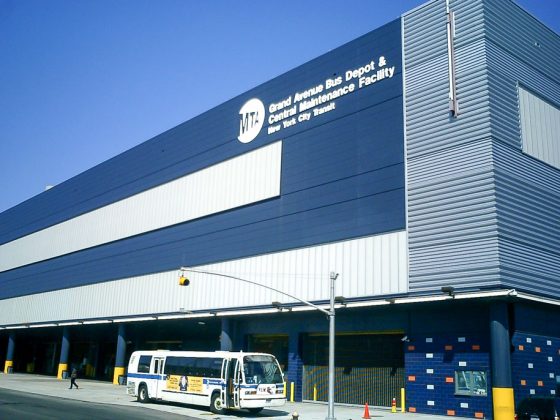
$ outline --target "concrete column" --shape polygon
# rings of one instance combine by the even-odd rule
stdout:
[[[288,351],[288,360],[287,381],[286,386],[288,387],[287,396],[289,401],[291,398],[290,391],[291,387],[290,384],[294,382],[294,401],[302,401],[302,388],[303,366],[302,358],[300,350],[301,346],[301,335],[297,332],[290,332],[289,336]]]
[[[222,316],[221,323],[220,348],[220,350],[225,351],[231,351],[233,347],[231,338],[232,334],[232,321]]]
[[[508,307],[506,302],[492,302],[490,308],[490,330],[491,352],[492,380],[492,391],[494,420],[511,420],[514,416],[514,396],[512,384],[511,363],[511,357],[508,314]]]
[[[126,345],[126,325],[123,323],[119,324],[117,341],[117,345],[114,371],[113,384],[118,385],[119,383],[119,376],[124,375],[125,373],[125,367]]]
[[[11,332],[9,335],[8,339],[8,343],[6,359],[4,369],[4,374],[8,374],[12,367],[13,370],[13,363],[15,348],[15,333]]]
[[[69,327],[65,326],[62,332],[62,339],[61,348],[60,359],[58,367],[57,379],[63,379],[63,371],[69,371],[68,366],[69,353],[70,345],[70,334]]]

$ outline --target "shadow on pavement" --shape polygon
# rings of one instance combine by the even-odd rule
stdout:
[[[247,410],[239,409],[241,410],[235,410],[229,409],[223,414],[218,414],[212,413],[208,407],[203,407],[199,405],[186,404],[182,403],[165,401],[166,402],[156,401],[151,401],[149,404],[164,406],[170,406],[182,408],[186,408],[199,411],[208,416],[217,416],[216,419],[220,416],[234,416],[240,418],[266,418],[285,417],[291,414],[290,412],[272,409],[265,409],[259,413],[251,413]],[[138,402],[139,406],[149,405]]]

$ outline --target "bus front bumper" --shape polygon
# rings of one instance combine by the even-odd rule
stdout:
[[[283,406],[286,402],[286,398],[256,398],[252,399],[243,399],[240,404],[241,408],[255,408],[266,407],[264,408],[273,407],[278,407]]]

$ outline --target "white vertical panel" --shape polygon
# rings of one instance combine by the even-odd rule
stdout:
[[[390,289],[390,270],[391,266],[390,261],[390,244],[388,238],[384,236],[381,239],[382,243],[381,248],[381,293],[386,294]]]
[[[345,253],[348,255],[349,262],[349,266],[345,268],[350,272],[350,277],[348,280],[348,284],[347,289],[350,294],[355,294],[357,290],[352,290],[352,284],[359,281],[363,281],[358,273],[359,265],[359,249],[362,244],[362,241],[352,241],[349,245],[349,252]]]
[[[315,256],[312,267],[311,271],[312,273],[319,272],[324,263],[325,253],[325,249],[322,247],[315,247]],[[310,297],[314,300],[317,300],[320,295],[320,293],[315,286],[314,282],[309,282],[313,285],[312,290],[310,293]]]
[[[408,290],[408,253],[399,252],[399,262],[398,266],[399,272],[399,277],[398,284],[399,282],[398,290]],[[399,250],[403,248],[407,249],[408,245],[407,234],[403,235],[400,235],[398,239],[399,243]]]
[[[272,144],[169,182],[39,231],[0,246],[0,271],[6,270],[147,232],[277,196],[280,194],[281,142]]]
[[[181,287],[177,285],[178,271],[166,272],[15,298],[0,300],[0,325],[108,317],[113,317],[177,312],[182,308],[191,311],[205,311],[263,305],[270,305],[273,300],[291,304],[297,301],[272,291],[220,276],[190,273],[191,283],[189,287]],[[336,283],[336,294],[351,299],[403,293],[408,292],[406,232],[402,231],[392,233],[326,244],[202,266],[197,269],[239,277],[281,290],[299,298],[311,301],[327,301],[330,293],[330,271],[340,273]]]
[[[363,275],[365,277],[358,282],[358,286],[357,295],[363,295],[366,291],[369,284],[373,283],[374,275],[374,270],[373,263],[369,263],[371,264],[366,264],[365,269]],[[374,241],[366,241],[364,245],[364,251],[363,258],[371,258],[371,255],[374,255]],[[402,289],[402,290],[406,290],[406,287]],[[406,250],[406,244],[404,248]]]
[[[535,95],[521,86],[519,86],[519,102],[523,151],[530,155],[555,167],[560,169],[560,109],[554,106]]]
[[[375,294],[383,294],[381,281],[382,277],[382,244],[381,246],[382,236],[378,236],[374,237],[373,244],[373,269],[374,273],[373,277],[374,291]]]

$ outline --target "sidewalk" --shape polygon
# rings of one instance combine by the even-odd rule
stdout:
[[[324,420],[327,414],[327,405],[323,403],[288,403],[284,406],[277,409],[264,410],[258,415],[251,414],[244,410],[233,411],[225,415],[217,415],[202,407],[189,406],[170,403],[160,403],[140,404],[132,397],[126,394],[126,387],[113,385],[112,383],[77,378],[79,389],[69,389],[70,380],[58,380],[53,377],[29,374],[12,374],[8,375],[1,373],[0,378],[0,388],[62,398],[98,403],[140,407],[208,420],[229,419],[263,419],[270,418],[280,420],[292,420],[292,413],[297,412],[300,420]],[[444,416],[438,416],[410,413],[392,413],[387,409],[370,408],[369,412],[372,419],[386,418],[386,420],[420,420],[449,418]],[[346,406],[335,405],[335,417],[339,420],[360,420],[364,413],[364,407]]]

